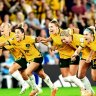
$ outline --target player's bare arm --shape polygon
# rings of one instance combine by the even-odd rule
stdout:
[[[95,51],[91,50],[89,55],[87,59],[86,58],[86,63],[90,63],[94,54],[95,54]]]
[[[52,38],[51,37],[47,38],[45,38],[41,37],[41,41],[42,43],[51,42],[52,40]]]
[[[79,46],[74,53],[71,58],[72,61],[74,61],[77,55],[78,56],[79,55],[82,49],[82,48],[83,47]]]

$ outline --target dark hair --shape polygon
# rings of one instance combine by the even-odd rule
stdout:
[[[47,20],[51,21],[53,19],[46,17],[45,20]]]
[[[23,28],[19,27],[15,28],[18,29],[23,33],[25,33]]]

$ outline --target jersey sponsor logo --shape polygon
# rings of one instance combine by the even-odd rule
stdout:
[[[29,53],[29,50],[25,50],[24,49],[25,53]]]

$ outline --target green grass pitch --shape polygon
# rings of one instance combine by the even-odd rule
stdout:
[[[80,89],[78,88],[74,88],[70,87],[72,88],[59,88],[57,92],[56,96],[80,96]],[[26,90],[25,94],[21,95],[19,95],[19,93],[21,89],[19,88],[16,88],[12,89],[0,89],[0,96],[29,96],[29,94],[31,90],[31,89]],[[43,88],[43,93],[38,96],[50,96],[51,91],[50,90],[48,87],[43,87],[42,90]],[[96,93],[96,87],[93,87],[95,91]]]

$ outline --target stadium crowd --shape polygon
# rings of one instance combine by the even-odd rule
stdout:
[[[94,26],[96,17],[96,0],[0,0],[0,25],[4,24],[2,23],[9,24],[11,27],[12,32],[16,31],[14,29],[18,26],[22,26],[20,27],[24,28],[25,35],[28,35],[36,37],[40,36],[45,38],[49,37],[49,28],[48,30],[49,23],[53,18],[57,19],[61,28],[63,29],[72,28],[77,28],[79,34],[83,34],[83,30],[87,27],[92,26]],[[44,58],[43,60],[43,64],[48,64],[52,65],[55,64],[59,64],[59,56],[56,50],[54,51],[50,51],[48,48],[48,46],[40,42],[38,43],[36,43],[37,48],[39,49],[42,54]],[[6,78],[4,76],[9,74],[8,69],[14,61],[13,57],[10,55],[9,51],[4,49],[3,52],[3,54],[0,54],[0,69],[1,73],[5,79]],[[11,81],[9,80],[7,87],[10,88],[12,87]],[[11,79],[13,77],[8,77],[8,79]]]

